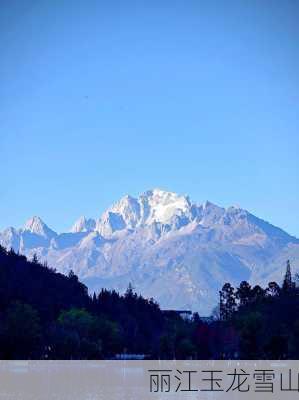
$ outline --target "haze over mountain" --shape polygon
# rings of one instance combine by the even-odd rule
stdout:
[[[281,281],[286,260],[290,258],[294,272],[299,265],[299,240],[280,229],[258,218],[247,211],[238,207],[222,208],[208,201],[199,205],[191,201],[188,196],[182,196],[175,193],[154,189],[144,193],[137,198],[125,196],[104,212],[98,220],[82,217],[75,223],[69,232],[59,234],[52,230],[38,217],[33,217],[21,229],[7,228],[0,235],[0,244],[31,257],[36,253],[39,259],[47,261],[49,265],[64,273],[68,273],[71,269],[86,283],[91,291],[97,291],[104,287],[125,291],[130,281],[137,291],[148,297],[154,297],[160,304],[162,308],[190,309],[207,316],[217,304],[219,290],[226,281],[236,284],[245,279],[253,283],[266,284],[272,280]]]

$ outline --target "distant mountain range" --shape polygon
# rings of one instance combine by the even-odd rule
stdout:
[[[219,290],[226,281],[236,284],[245,279],[252,283],[267,284],[270,280],[282,281],[286,260],[290,258],[294,272],[299,267],[299,240],[267,222],[238,207],[222,208],[208,201],[199,205],[191,201],[188,196],[182,196],[175,193],[155,189],[146,192],[137,198],[126,196],[105,211],[98,220],[81,217],[68,232],[59,234],[52,230],[38,217],[31,218],[23,228],[17,229],[10,227],[0,233],[0,244],[31,257],[35,252],[40,260],[46,260],[49,265],[64,273],[68,273],[71,268],[91,290],[97,291],[104,287],[124,291],[131,281],[136,291],[147,297],[152,297],[158,301],[162,308],[187,309],[197,311],[202,315],[208,315],[217,304]]]

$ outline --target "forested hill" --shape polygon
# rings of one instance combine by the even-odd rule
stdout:
[[[67,277],[44,265],[38,263],[37,259],[34,257],[33,261],[28,261],[25,256],[17,254],[12,250],[8,252],[0,246],[0,301],[1,311],[5,310],[14,302],[18,302],[30,304],[39,314],[41,321],[47,321],[56,318],[61,310],[76,307],[82,308],[89,307],[90,301],[86,286],[79,282],[77,277],[72,273]]]
[[[42,264],[35,257],[30,262],[26,257],[0,247],[0,359],[27,358],[107,358],[124,351],[139,353],[154,354],[157,350],[163,325],[163,315],[157,304],[152,300],[148,300],[136,295],[130,287],[123,297],[113,291],[102,290],[98,296],[89,296],[86,286],[80,283],[76,275],[71,272],[69,276],[65,276]]]
[[[0,246],[0,359],[90,359],[115,358],[117,354],[139,354],[155,359],[184,359],[188,358],[203,359],[235,358],[248,359],[277,359],[282,358],[299,359],[299,289],[292,280],[290,264],[288,262],[283,287],[271,281],[266,289],[257,286],[252,288],[245,280],[236,289],[226,282],[220,292],[219,313],[213,320],[202,320],[196,312],[189,320],[183,320],[176,311],[163,312],[153,299],[148,300],[136,294],[131,285],[123,296],[114,291],[103,290],[97,295],[89,296],[87,289],[72,272],[65,276],[48,267],[39,263],[36,257],[31,261],[13,251],[7,251]]]

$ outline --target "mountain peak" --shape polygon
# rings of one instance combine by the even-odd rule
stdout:
[[[23,228],[25,230],[36,233],[40,230],[45,226],[45,224],[40,217],[36,216],[34,216],[27,220]]]
[[[155,222],[165,223],[169,223],[172,218],[176,216],[181,216],[184,214],[190,215],[191,202],[187,196],[180,195],[174,192],[165,191],[157,188],[146,192],[140,196],[140,201],[148,206],[148,223]]]
[[[158,188],[154,188],[145,192],[137,198],[127,195],[123,197],[111,207],[103,213],[97,224],[96,230],[104,235],[110,235],[116,231],[128,229],[132,229],[143,226],[150,226],[156,223],[164,225],[165,224],[172,225],[176,227],[191,221],[192,217],[191,204],[189,198],[176,193],[163,190]]]
[[[162,199],[169,198],[167,199],[173,198],[171,199],[175,198],[186,197],[178,194],[178,193],[165,190],[164,190],[160,188],[154,188],[149,190],[148,190],[141,195],[141,196],[150,197],[155,197],[161,199]]]
[[[208,200],[206,200],[206,202],[205,200],[203,204],[202,202],[202,209],[205,210],[209,208],[218,208],[216,209],[220,208],[220,207],[213,203]]]
[[[28,232],[47,237],[56,235],[57,234],[53,231],[43,222],[41,218],[37,216],[34,216],[28,220],[27,221],[24,226],[22,230],[23,232],[27,231]]]
[[[86,218],[85,216],[81,216],[74,224],[71,229],[70,232],[72,233],[87,232],[92,231],[94,230],[96,225],[96,221],[93,219]]]

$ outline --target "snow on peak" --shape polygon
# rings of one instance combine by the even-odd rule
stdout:
[[[33,217],[26,221],[26,222],[23,228],[24,231],[29,231],[33,233],[40,233],[42,232],[45,225],[45,224],[41,219],[41,218],[37,216],[33,216]]]
[[[134,198],[128,195],[126,195],[105,212],[108,213],[118,214],[121,215],[124,222],[126,226],[130,228],[134,228],[138,223],[140,220],[140,205],[137,199]]]
[[[139,201],[144,207],[147,211],[144,216],[145,216],[145,223],[150,224],[157,222],[164,224],[169,224],[174,217],[180,217],[184,216],[191,219],[191,204],[189,199],[187,196],[183,196],[173,192],[170,192],[159,189],[154,189],[144,193],[144,194],[140,196]]]
[[[96,226],[96,221],[93,219],[89,219],[84,216],[81,216],[74,224],[71,229],[70,232],[73,233],[85,232],[89,232],[94,230]]]
[[[25,224],[22,230],[24,232],[28,232],[36,234],[42,236],[47,237],[54,236],[57,234],[49,228],[42,220],[39,216],[34,216],[28,220]]]
[[[154,189],[145,192],[137,198],[126,195],[106,211],[102,215],[97,224],[96,230],[105,236],[113,234],[116,231],[120,231],[126,229],[133,229],[142,226],[150,226],[157,223],[163,225],[171,225],[175,230],[186,224],[192,220],[192,206],[188,197],[179,195],[175,193],[161,190],[162,189]]]

